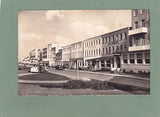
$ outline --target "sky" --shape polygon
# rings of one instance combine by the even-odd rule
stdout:
[[[131,10],[20,10],[18,13],[18,59],[20,60],[28,56],[30,51],[34,49],[41,49],[47,46],[47,44],[52,43],[66,45],[93,37],[97,36],[113,31],[123,28],[132,26],[131,25]]]

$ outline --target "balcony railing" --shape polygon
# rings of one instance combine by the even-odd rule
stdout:
[[[146,50],[150,50],[150,45],[143,45],[139,46],[135,46],[127,48],[130,49],[127,51],[139,51]]]
[[[134,29],[129,31],[129,35],[133,35],[143,33],[147,33],[147,28],[145,27],[140,27],[142,28]]]

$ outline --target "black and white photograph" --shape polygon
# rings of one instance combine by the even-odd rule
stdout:
[[[18,13],[18,92],[19,95],[91,95],[150,95],[150,9],[129,9],[127,10],[19,10]]]

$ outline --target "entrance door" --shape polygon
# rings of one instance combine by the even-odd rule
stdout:
[[[120,62],[120,58],[118,57],[116,57],[117,68],[120,68],[121,66]]]

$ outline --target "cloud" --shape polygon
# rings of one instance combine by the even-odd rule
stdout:
[[[51,10],[53,11],[50,10],[46,12],[46,19],[49,20],[53,20],[55,18],[63,18],[64,16],[63,12],[64,13],[65,12],[58,10]]]
[[[93,36],[97,36],[104,33],[108,32],[108,28],[102,25],[98,25],[97,23],[97,25],[89,23],[89,22],[76,21],[70,24],[71,28],[74,28],[72,29],[79,33],[84,34],[85,34],[85,36],[89,37]]]
[[[27,32],[29,33],[20,33],[19,35],[19,39],[22,40],[35,40],[43,38],[42,37],[42,36],[35,33]]]

